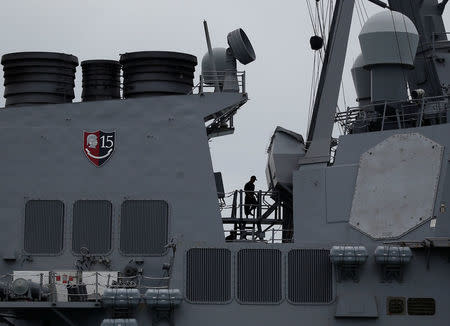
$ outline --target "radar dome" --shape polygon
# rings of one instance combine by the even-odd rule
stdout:
[[[414,24],[407,16],[395,11],[382,11],[370,17],[364,25],[359,35],[359,40],[366,65],[389,64],[398,64],[413,67],[413,64],[419,40],[419,34]]]
[[[356,92],[357,96],[357,100],[361,106],[369,103],[371,98],[371,77],[370,72],[363,67],[367,64],[366,63],[362,54],[360,54],[356,59],[352,67],[351,72]]]
[[[236,73],[237,67],[236,60],[231,51],[225,48],[215,48],[212,50],[213,54],[213,58],[216,70],[216,74],[219,80],[223,81],[225,73],[230,72]],[[214,83],[214,79],[212,59],[207,52],[203,57],[201,65],[202,67],[202,74],[206,83],[212,84]]]

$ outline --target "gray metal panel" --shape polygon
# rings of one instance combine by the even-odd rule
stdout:
[[[327,221],[328,223],[341,222],[345,222],[349,220],[353,197],[358,167],[357,165],[347,165],[343,166],[336,166],[328,168],[325,173],[326,183],[326,207]]]
[[[437,143],[417,133],[393,135],[361,155],[360,164],[352,206],[350,220],[352,226],[376,239],[399,237],[431,218],[433,213],[442,160],[443,147]]]
[[[127,254],[152,255],[158,255],[163,254],[166,250],[165,246],[168,239],[168,206],[167,202],[159,200],[127,200],[122,203],[121,209],[120,232],[120,248],[122,253]]]
[[[276,249],[243,249],[238,252],[237,257],[237,297],[240,302],[245,303],[279,303],[282,299],[282,277],[281,252]]]
[[[300,249],[296,250],[291,250],[288,255],[288,298],[293,303],[330,303],[333,299],[333,282],[332,265],[329,256],[329,250],[321,249]]]
[[[25,208],[24,246],[25,253],[34,254],[57,254],[62,251],[63,243],[64,205],[61,201],[55,200],[31,200],[26,203]]]
[[[375,296],[371,294],[345,294],[337,297],[337,301],[335,317],[342,318],[377,318],[379,315],[377,303]]]
[[[229,250],[225,249],[197,248],[187,251],[186,277],[186,296],[189,301],[200,303],[224,303],[231,300],[231,254]]]
[[[108,201],[104,200],[79,200],[73,204],[73,226],[72,247],[73,253],[80,253],[80,248],[83,247],[87,248],[91,254],[107,254],[111,249],[112,204]]]

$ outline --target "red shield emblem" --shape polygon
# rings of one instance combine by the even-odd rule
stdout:
[[[84,131],[84,145],[83,149],[86,156],[95,166],[100,167],[110,158],[114,151],[115,145],[115,132],[104,132],[99,130],[94,132],[88,132]]]

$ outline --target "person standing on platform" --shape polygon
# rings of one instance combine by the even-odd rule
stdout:
[[[247,182],[244,187],[245,196],[244,207],[244,212],[246,216],[247,219],[249,215],[255,216],[254,215],[253,211],[256,209],[257,201],[254,190],[255,190],[255,186],[254,184],[257,180],[256,176],[251,176],[250,181]]]

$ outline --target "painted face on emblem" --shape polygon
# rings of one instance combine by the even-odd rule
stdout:
[[[87,141],[89,148],[96,148],[98,144],[97,136],[95,134],[91,134],[87,136]]]

